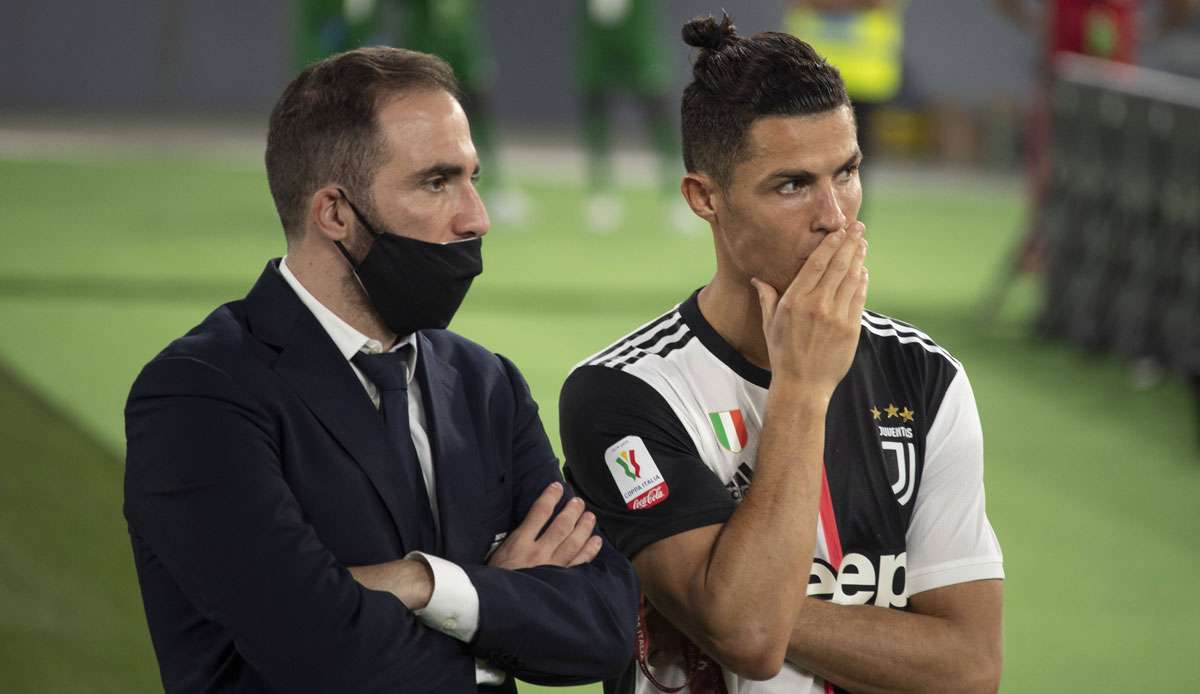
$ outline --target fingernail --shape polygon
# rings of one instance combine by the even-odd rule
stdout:
[[[592,521],[595,517],[593,513],[589,511],[590,512],[585,512],[583,517],[588,521]]]
[[[554,482],[550,487],[556,490],[561,490],[563,485],[559,482]]]

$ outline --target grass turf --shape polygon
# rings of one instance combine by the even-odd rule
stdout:
[[[0,204],[7,212],[6,254],[0,255],[0,376],[0,451],[8,463],[0,503],[0,668],[11,691],[147,691],[158,683],[120,513],[121,406],[135,371],[170,339],[193,326],[217,303],[243,295],[267,259],[284,250],[261,172],[186,161],[0,162]],[[1119,365],[1026,338],[1019,321],[1034,299],[1027,286],[997,329],[984,333],[974,327],[973,304],[1021,220],[1015,189],[989,190],[970,185],[936,189],[894,182],[871,191],[871,307],[917,324],[966,363],[986,428],[989,513],[1007,554],[1005,691],[1162,689],[1175,691],[1200,688],[1200,667],[1188,654],[1200,608],[1188,599],[1200,562],[1193,538],[1200,526],[1194,500],[1200,488],[1191,406],[1178,383],[1132,392]],[[590,236],[580,230],[582,192],[568,186],[530,182],[536,214],[522,227],[497,226],[485,243],[485,267],[454,328],[513,358],[526,373],[554,439],[558,386],[573,363],[684,297],[712,273],[708,235],[685,237],[667,232],[651,191],[629,190],[630,220],[612,236]]]

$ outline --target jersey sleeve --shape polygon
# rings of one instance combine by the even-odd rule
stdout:
[[[986,515],[983,476],[983,443],[981,426],[972,390],[964,370],[959,368],[953,377],[927,434],[924,470],[908,532],[907,580],[909,593],[915,594],[939,587],[976,580],[1004,578],[1003,561],[999,544]]]
[[[566,477],[596,516],[600,527],[620,551],[630,558],[654,542],[691,529],[727,521],[737,504],[716,475],[706,466],[682,423],[663,396],[645,381],[627,372],[602,366],[584,366],[575,370],[565,382],[560,399],[560,431],[564,454]]]

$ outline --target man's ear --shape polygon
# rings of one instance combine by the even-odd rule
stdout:
[[[681,180],[681,191],[685,199],[695,214],[711,224],[718,224],[718,217],[715,198],[718,194],[718,187],[708,174],[689,172]]]
[[[319,234],[330,241],[346,241],[355,223],[354,213],[337,186],[330,185],[321,188],[314,192],[309,200],[307,220],[310,232]]]

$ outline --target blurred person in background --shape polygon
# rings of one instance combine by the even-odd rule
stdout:
[[[296,6],[296,51],[301,68],[332,54],[365,45],[387,43],[439,56],[450,64],[459,80],[463,105],[472,124],[473,138],[479,150],[481,161],[487,172],[482,188],[493,216],[505,223],[519,223],[527,217],[529,203],[527,197],[503,179],[494,136],[494,120],[490,107],[494,70],[477,0],[301,0]]]
[[[479,166],[451,68],[434,56],[400,49],[371,47],[333,56],[304,69],[285,89],[270,117],[266,157],[267,177],[288,245],[286,258],[271,260],[245,299],[224,305],[154,358],[138,375],[128,399],[125,509],[145,610],[166,691],[311,692],[409,691],[428,692],[516,691],[513,675],[541,683],[570,684],[610,677],[621,670],[631,650],[638,584],[629,563],[594,532],[595,520],[564,482],[527,385],[513,363],[445,329],[482,267],[481,244],[490,222],[475,187]]]
[[[635,564],[644,592],[635,652],[623,677],[607,684],[609,693],[687,687],[689,692],[996,691],[1001,673],[1002,553],[985,511],[982,433],[975,400],[963,365],[911,325],[864,309],[867,291],[857,139],[851,103],[837,70],[796,37],[776,31],[739,38],[730,20],[705,17],[684,25],[683,40],[699,50],[682,102],[683,197],[712,230],[717,270],[711,281],[671,310],[577,365],[562,388],[559,419],[568,479],[588,501],[609,537]]]
[[[653,148],[659,158],[660,198],[673,226],[682,232],[693,228],[694,218],[677,202],[676,186],[678,146],[669,110],[669,55],[658,38],[665,23],[660,0],[578,0],[580,9],[580,32],[578,78],[581,91],[587,170],[586,228],[597,233],[613,232],[624,220],[624,204],[616,189],[612,163],[613,144],[610,129],[612,95],[621,92],[633,94],[642,110]]]
[[[852,101],[860,146],[866,161],[870,161],[874,142],[874,114],[880,106],[894,99],[900,91],[903,66],[903,15],[907,0],[790,0],[785,13],[784,26],[786,31],[806,42],[839,71]]]
[[[1170,32],[1185,25],[1195,10],[1196,0],[1165,0],[1161,3],[1146,3],[1139,0],[1049,0],[1031,3],[1027,0],[994,0],[1000,11],[1021,29],[1037,37],[1042,57],[1040,64],[1042,71],[1052,70],[1053,57],[1059,53],[1070,52],[1125,63],[1134,63],[1137,43],[1157,41]],[[1143,6],[1162,4],[1157,16],[1147,24],[1140,24]]]
[[[1008,273],[1035,271],[1040,264],[1043,243],[1041,214],[1050,174],[1051,111],[1049,90],[1053,79],[1056,56],[1065,53],[1084,55],[1120,63],[1134,63],[1137,43],[1157,41],[1170,32],[1187,24],[1195,14],[1197,0],[1165,0],[1161,3],[1146,3],[1139,0],[1049,0],[1031,3],[1026,0],[995,0],[996,7],[1017,26],[1035,37],[1038,53],[1035,71],[1035,94],[1027,149],[1030,195],[1029,227]],[[1157,16],[1143,25],[1142,11],[1150,4],[1162,4]]]
[[[492,216],[504,223],[519,223],[527,217],[529,203],[527,198],[504,177],[497,150],[491,95],[495,69],[483,24],[482,8],[477,0],[387,0],[389,6],[396,11],[398,23],[395,45],[439,56],[450,64],[461,85],[463,106],[472,125],[472,137],[477,147],[486,176],[482,177],[482,190]]]
[[[295,41],[294,48],[298,67],[302,68],[335,53],[359,47],[379,38],[377,31],[377,9],[375,0],[300,0],[293,5],[294,11]]]

